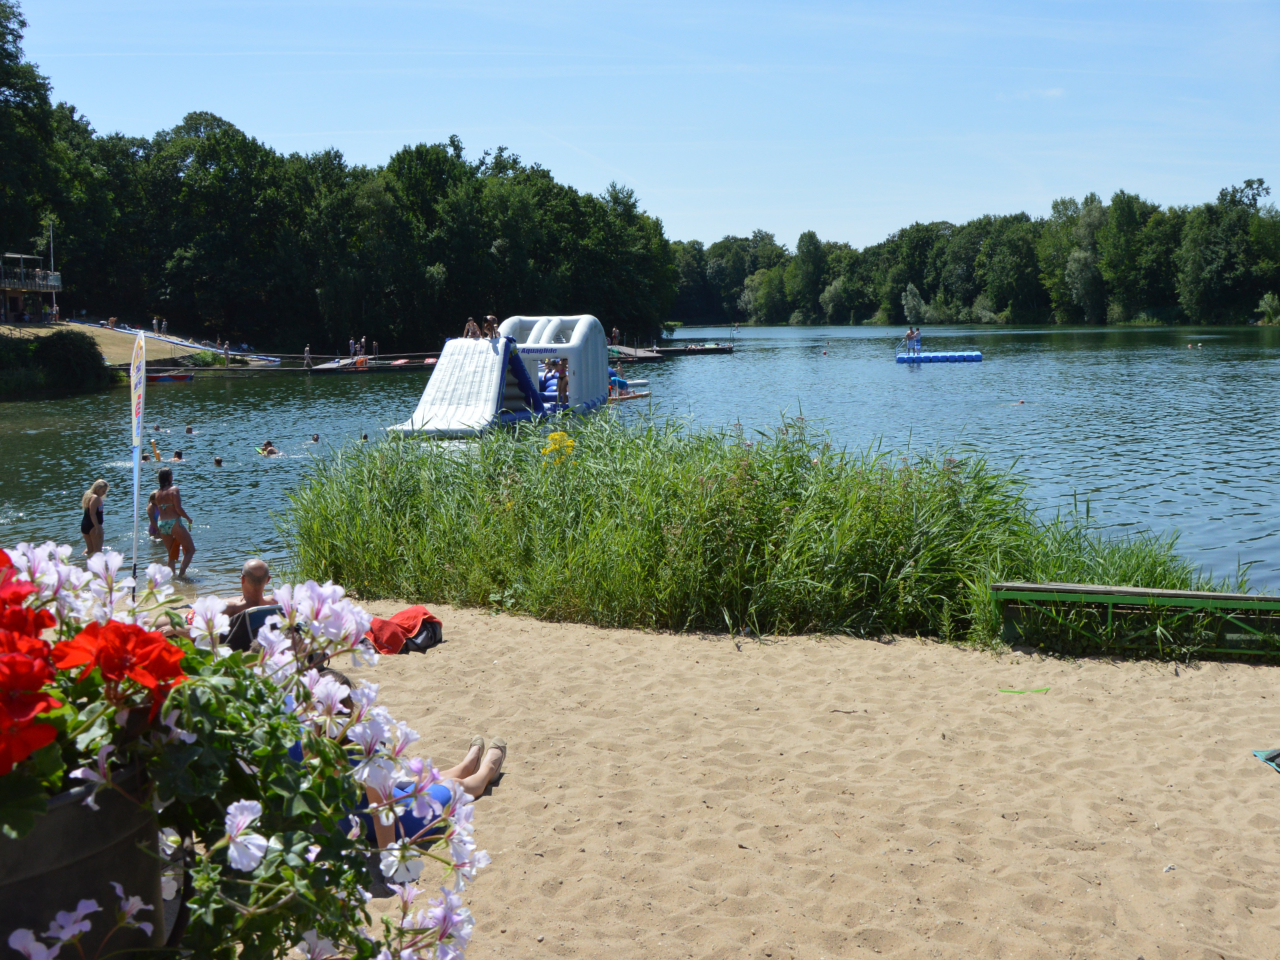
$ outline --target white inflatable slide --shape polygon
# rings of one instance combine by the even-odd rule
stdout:
[[[413,416],[407,421],[389,429],[435,437],[474,437],[499,424],[531,419],[550,413],[567,412],[588,413],[607,403],[609,382],[607,347],[603,329],[596,317],[587,315],[572,317],[512,317],[501,323],[497,339],[448,339]],[[560,404],[554,365],[561,359],[567,361],[568,402]]]

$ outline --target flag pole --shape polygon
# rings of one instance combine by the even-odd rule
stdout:
[[[138,519],[140,484],[140,462],[145,385],[145,335],[140,331],[134,345],[130,369],[133,481],[133,552],[132,575],[135,582],[134,594],[136,598],[138,538]]]

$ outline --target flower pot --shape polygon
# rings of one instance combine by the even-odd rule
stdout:
[[[114,926],[120,901],[111,884],[119,882],[126,896],[139,896],[155,909],[141,912],[134,918],[154,925],[150,937],[141,929],[121,929],[110,938],[105,953],[163,946],[166,931],[164,908],[161,898],[161,862],[158,852],[158,827],[154,813],[113,788],[99,791],[96,811],[83,803],[91,788],[85,785],[58,795],[49,800],[46,813],[26,836],[16,841],[0,835],[0,943],[16,928],[29,928],[42,935],[59,911],[73,911],[81,899],[94,899],[102,910],[87,916],[94,926],[81,940],[85,956],[93,958],[108,931]],[[132,796],[142,793],[142,778],[135,772],[118,775],[116,782]]]

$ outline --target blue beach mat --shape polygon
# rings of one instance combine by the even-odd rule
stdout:
[[[1280,772],[1280,749],[1253,751],[1254,755],[1263,762],[1270,766],[1278,772]]]

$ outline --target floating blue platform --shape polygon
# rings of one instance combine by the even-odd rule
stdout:
[[[925,353],[915,354],[898,353],[896,357],[896,363],[955,363],[982,362],[982,354],[978,351],[963,351],[959,352]]]

